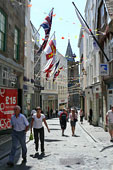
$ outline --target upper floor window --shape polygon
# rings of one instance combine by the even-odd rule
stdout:
[[[6,30],[6,17],[0,10],[0,50],[5,51],[5,44]]]
[[[18,60],[19,58],[19,31],[16,27],[15,29],[14,36],[14,59]]]
[[[105,19],[105,18],[104,14],[105,16],[104,9],[104,5],[103,3],[100,9],[101,15],[101,27],[103,27]]]

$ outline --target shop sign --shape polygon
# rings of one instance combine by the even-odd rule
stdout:
[[[104,64],[100,64],[100,76],[105,76],[109,75],[109,66],[110,65],[106,64],[102,63]]]
[[[5,79],[9,80],[10,81],[16,82],[17,80],[17,75],[11,72],[5,71],[7,70],[2,70],[2,78]]]
[[[0,130],[5,129],[7,129],[11,127],[10,122],[12,114],[14,114],[14,106],[17,105],[17,93],[18,95],[17,89],[0,89]]]

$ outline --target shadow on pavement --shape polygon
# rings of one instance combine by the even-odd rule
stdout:
[[[65,135],[62,136],[65,137],[69,137],[71,136]]]
[[[107,149],[109,149],[113,147],[113,145],[109,145],[111,146],[104,147],[100,152],[102,152]]]
[[[42,159],[47,157],[51,155],[51,154],[48,155],[36,153],[33,155],[29,155],[33,158]]]
[[[29,170],[33,167],[31,166],[27,166],[26,163],[22,163],[20,164],[14,165],[13,167],[9,167],[9,166],[4,167],[5,169],[3,170],[10,170],[8,169],[15,170],[21,170],[19,169],[24,170]]]
[[[48,125],[60,125],[58,124],[49,124],[48,122]]]
[[[81,137],[78,135],[73,135],[75,136],[71,136],[74,137]]]
[[[45,142],[59,142],[63,140],[51,139],[45,139]]]
[[[50,130],[62,130],[60,129],[56,129],[50,128]]]

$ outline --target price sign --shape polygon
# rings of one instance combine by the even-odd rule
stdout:
[[[10,123],[11,117],[14,112],[14,106],[17,105],[17,93],[18,95],[17,89],[0,89],[0,130],[2,129],[6,129],[11,127]]]

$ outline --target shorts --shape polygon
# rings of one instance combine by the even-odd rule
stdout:
[[[110,123],[109,125],[109,129],[110,131],[113,130],[113,123]]]
[[[72,121],[70,122],[71,126],[75,127],[76,123],[75,121]]]

